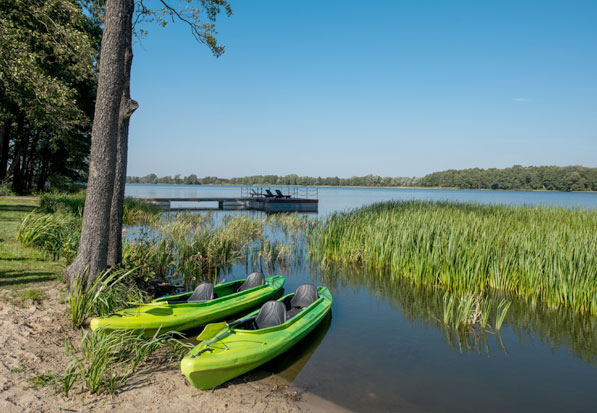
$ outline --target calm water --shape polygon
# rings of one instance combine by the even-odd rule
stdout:
[[[297,347],[251,374],[249,378],[272,374],[281,383],[300,387],[350,409],[363,411],[597,411],[597,320],[531,308],[515,299],[499,336],[494,334],[457,336],[441,327],[442,292],[417,289],[378,273],[372,273],[352,268],[339,268],[324,272],[303,263],[289,267],[275,270],[287,276],[285,290],[291,291],[304,282],[328,285],[334,298],[331,316]],[[378,201],[393,199],[427,199],[522,205],[558,205],[570,207],[597,208],[597,194],[530,192],[320,188],[320,216]],[[240,188],[152,185],[127,185],[126,195],[143,197],[240,196]],[[243,278],[247,271],[262,269],[238,264],[221,276],[227,280]]]

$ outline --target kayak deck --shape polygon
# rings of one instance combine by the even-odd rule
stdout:
[[[157,332],[182,331],[198,327],[216,321],[230,317],[240,312],[246,311],[274,297],[282,288],[285,280],[283,276],[278,275],[267,277],[264,284],[243,291],[235,292],[238,287],[244,280],[230,282],[214,287],[215,298],[209,301],[195,302],[186,302],[193,292],[158,298],[150,303],[122,310],[110,316],[94,318],[91,322],[91,327],[93,331],[99,328],[111,330],[143,330],[145,335],[152,335]]]
[[[187,354],[180,363],[182,371],[192,385],[200,389],[210,389],[251,370],[284,353],[297,343],[314,329],[330,311],[332,302],[331,294],[326,287],[319,287],[317,291],[319,296],[317,300],[281,324],[271,327],[255,330],[243,328],[249,326],[251,321],[242,322],[236,327],[229,326],[225,323],[207,326],[206,330],[213,326],[214,336],[204,340]],[[250,320],[260,312],[257,310],[241,320]],[[295,293],[283,297],[278,300],[284,302],[289,300]]]

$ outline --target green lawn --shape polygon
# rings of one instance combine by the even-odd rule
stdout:
[[[39,288],[57,280],[64,268],[64,261],[55,262],[45,256],[41,251],[20,246],[15,239],[16,230],[22,219],[37,206],[38,201],[30,198],[8,198],[0,197],[0,300],[19,305],[23,305],[32,301],[40,301],[46,296]]]

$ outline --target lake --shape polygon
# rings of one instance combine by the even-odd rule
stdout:
[[[597,319],[580,317],[565,311],[558,312],[530,308],[526,303],[514,300],[500,333],[457,335],[441,326],[442,292],[415,288],[401,281],[391,281],[383,274],[356,268],[338,268],[323,270],[301,259],[292,265],[275,269],[286,276],[285,291],[292,291],[299,285],[307,282],[329,286],[334,298],[331,316],[295,348],[250,374],[249,378],[272,374],[277,382],[302,388],[349,409],[365,411],[595,411],[597,402]],[[597,208],[597,193],[578,193],[360,188],[319,188],[319,216],[385,200],[440,200],[518,205],[555,205],[568,207]],[[240,187],[222,186],[126,185],[126,196],[152,197],[240,196]],[[240,263],[220,275],[228,281],[245,277],[247,272],[263,269]],[[248,211],[243,213],[258,216],[262,213]]]

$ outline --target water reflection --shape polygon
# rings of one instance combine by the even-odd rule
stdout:
[[[332,319],[332,313],[330,312],[311,333],[285,353],[258,368],[253,374],[258,376],[275,374],[282,384],[289,385],[293,383],[314,354],[326,335],[330,327]]]
[[[403,318],[409,321],[412,326],[420,324],[437,328],[442,331],[445,343],[453,350],[462,352],[473,351],[490,355],[493,350],[507,353],[507,347],[499,333],[482,331],[473,329],[457,330],[445,326],[442,320],[444,308],[443,291],[431,288],[423,288],[414,286],[402,278],[394,277],[383,271],[375,271],[351,267],[332,267],[324,270],[312,263],[308,271],[315,279],[328,286],[332,290],[348,287],[355,290],[366,289],[367,293],[377,301],[386,304],[400,312]],[[526,301],[491,291],[486,298],[493,303],[493,308],[497,308],[497,303],[505,298],[513,302],[507,314],[505,323],[520,341],[524,342],[537,338],[550,353],[565,348],[574,356],[597,367],[597,319],[578,315],[570,311],[556,311],[531,305]]]
[[[247,248],[243,257],[209,275],[219,282],[243,278],[252,271],[261,271],[268,275],[280,273],[286,276],[285,292],[294,291],[298,285],[308,282],[328,286],[333,294],[333,324],[330,318],[286,354],[254,371],[262,377],[272,375],[283,384],[291,383],[352,409],[363,411],[393,411],[421,409],[439,411],[544,411],[593,410],[597,402],[595,387],[597,374],[597,319],[578,315],[568,311],[554,311],[493,292],[486,297],[494,304],[505,298],[512,302],[500,336],[492,329],[488,332],[471,329],[456,330],[445,327],[442,318],[444,310],[443,291],[413,286],[400,277],[387,272],[337,266],[323,269],[316,263],[310,262],[303,234],[282,223],[269,224],[264,228],[264,238]],[[596,206],[597,194],[541,194],[532,194],[534,200],[562,198],[557,204],[574,204],[591,208]],[[485,193],[465,192],[467,196],[512,197],[512,204],[531,199],[524,193]],[[370,203],[375,197],[387,197],[386,192],[363,190],[356,202]],[[355,190],[337,199],[334,209],[350,207]],[[201,279],[201,274],[187,274],[190,288]],[[213,219],[215,223],[224,222],[224,216],[232,213],[214,213]],[[321,191],[320,212],[325,210],[323,198],[334,191]],[[182,274],[172,274],[175,282],[183,283]],[[393,190],[392,194],[413,195]],[[455,197],[458,192],[442,191]],[[439,197],[441,191],[428,192]]]

